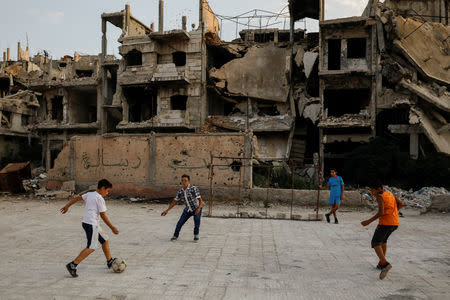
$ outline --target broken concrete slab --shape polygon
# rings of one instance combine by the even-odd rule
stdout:
[[[406,88],[412,92],[416,94],[422,99],[428,102],[445,111],[450,112],[450,94],[444,91],[441,97],[436,96],[433,92],[432,88],[424,84],[420,85],[414,83],[408,80],[403,79],[400,81],[400,85]]]
[[[436,195],[431,197],[431,204],[428,209],[428,211],[429,211],[450,212],[450,195]]]
[[[254,132],[275,132],[288,131],[291,129],[293,122],[293,118],[288,115],[283,115],[279,116],[272,116],[256,117],[248,118],[248,129]],[[247,118],[244,116],[208,116],[208,121],[215,126],[231,130],[240,131],[245,131],[247,124]]]
[[[320,118],[320,116],[322,107],[321,107],[320,103],[309,103],[311,104],[307,104],[303,111],[303,117],[307,119],[310,119],[315,125]]]
[[[305,70],[305,75],[308,79],[310,75],[312,70],[313,70],[314,65],[316,62],[319,54],[316,52],[306,52],[303,57],[303,62]]]
[[[399,38],[394,41],[394,45],[422,72],[427,76],[433,79],[448,85],[450,84],[450,72],[448,71],[450,67],[450,62],[446,53],[443,48],[448,47],[448,38],[450,35],[450,27],[440,23],[422,22],[412,18],[405,18],[398,16],[394,18],[396,32]]]
[[[420,123],[425,132],[427,136],[434,145],[437,151],[448,154],[450,154],[450,131],[443,131],[439,132],[439,128],[442,127],[435,124],[437,123],[431,119],[424,111],[417,107],[412,107],[411,110],[413,113],[417,115],[417,119]]]
[[[273,45],[269,45],[261,46],[255,45],[248,50],[244,57],[232,60],[224,65],[219,69],[212,68],[209,73],[211,78],[217,82],[226,81],[227,90],[225,92],[230,95],[239,96],[246,96],[254,98],[282,102],[287,102],[289,91],[289,84],[285,75],[286,69],[286,57],[290,53],[284,48],[280,48]]]
[[[299,48],[295,56],[294,60],[297,66],[297,67],[301,68],[303,65],[303,61],[305,53],[304,49],[303,48]]]

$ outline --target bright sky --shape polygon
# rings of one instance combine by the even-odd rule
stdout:
[[[17,41],[21,42],[23,49],[27,43],[27,35],[32,56],[45,49],[55,60],[65,55],[72,55],[76,51],[81,54],[97,55],[101,50],[101,13],[122,11],[127,3],[131,5],[131,12],[133,16],[149,26],[153,21],[157,30],[158,18],[158,0],[80,0],[76,1],[60,0],[17,0],[13,1],[2,1],[1,8],[4,13],[0,19],[0,60],[2,59],[1,54],[7,47],[11,47],[11,59],[17,59]],[[286,7],[288,0],[208,0],[213,11],[217,14],[225,16],[236,16],[256,8],[269,11],[279,12]],[[192,23],[198,24],[198,8],[199,0],[165,0],[165,14],[164,30],[181,29],[181,17],[185,14],[188,18],[188,29]],[[361,15],[368,0],[325,0],[325,18],[329,19]],[[120,30],[108,22],[108,54],[119,56],[117,39],[120,34]],[[229,40],[236,38],[236,25],[228,21],[223,21],[222,39]],[[318,32],[318,21],[307,19],[305,28],[310,32]],[[270,27],[289,28],[289,20],[280,19],[274,22],[281,22]],[[296,28],[304,28],[305,24],[297,21]],[[254,20],[252,24],[259,27],[259,20]],[[246,26],[239,26],[238,31],[246,28]]]

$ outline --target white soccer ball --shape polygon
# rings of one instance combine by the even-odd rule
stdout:
[[[126,263],[122,258],[118,258],[113,262],[112,267],[113,271],[117,273],[119,273],[123,272],[126,268]]]

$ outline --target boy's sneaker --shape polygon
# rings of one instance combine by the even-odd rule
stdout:
[[[376,267],[377,269],[381,270],[382,268],[382,267],[379,262]]]
[[[172,241],[176,241],[178,238],[174,236],[169,240]]]
[[[76,272],[76,266],[71,262],[67,264],[66,267],[68,271],[72,277],[78,277],[78,276]]]
[[[381,280],[385,278],[388,272],[392,267],[392,266],[389,262],[387,265],[383,266],[381,266],[381,272],[379,277]]]
[[[199,239],[198,235],[194,235],[194,242],[198,242],[199,240]]]
[[[111,268],[113,263],[115,262],[117,258],[111,258],[111,259],[107,261],[107,267],[110,268]]]
[[[329,224],[330,222],[330,214],[326,213],[328,214],[325,214],[326,219]]]
[[[335,219],[335,224],[339,224],[338,219]]]

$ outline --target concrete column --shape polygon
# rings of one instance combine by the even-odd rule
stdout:
[[[199,0],[199,26],[203,27],[203,4],[204,0]],[[203,38],[203,35],[202,36]]]
[[[22,43],[18,42],[17,51],[17,61],[21,61],[22,60],[21,55],[21,44]]]
[[[324,11],[325,9],[324,0],[320,0],[320,12],[319,21],[324,21]]]
[[[127,35],[128,35],[129,31],[130,22],[131,14],[130,10],[130,6],[128,5],[129,4],[125,5],[125,27]]]
[[[411,133],[410,136],[410,157],[413,159],[417,159],[419,154],[419,135],[416,133]]]
[[[10,48],[7,48],[7,61],[10,61]]]
[[[290,19],[290,42],[293,43],[294,39],[294,28],[295,24],[293,16],[291,14]]]
[[[5,63],[7,61],[6,58],[6,52],[3,52],[3,62]]]
[[[159,20],[158,30],[159,32],[163,32],[164,30],[163,26],[164,22],[164,2],[165,1],[161,0],[159,2]]]
[[[153,21],[150,26],[150,28],[151,32],[155,32],[155,27]]]
[[[187,18],[186,16],[182,16],[182,30],[187,30]]]
[[[104,73],[106,72],[105,68],[102,66],[101,70],[102,78],[102,84],[97,86],[97,113],[96,120],[99,125],[98,133],[101,134],[105,133],[106,129],[105,122],[104,123],[105,117],[105,112],[103,108],[104,99],[106,98],[106,94],[104,93],[105,89],[106,83],[105,81],[106,77]]]
[[[45,150],[46,160],[45,158],[46,166],[46,171],[50,170],[51,168],[51,159],[50,144],[50,140],[48,134],[46,136],[46,143]]]
[[[123,121],[126,123],[130,122],[129,121],[129,106],[127,100],[124,98],[122,102],[123,112]]]
[[[66,89],[64,89],[63,94],[63,98],[62,102],[63,108],[63,119],[62,123],[65,124],[66,124],[73,121],[69,116],[68,114],[69,114],[70,95]]]
[[[102,55],[101,57],[103,61],[104,61],[107,54],[107,39],[106,35],[107,29],[107,25],[106,20],[102,18]]]
[[[279,39],[278,29],[275,29],[274,32],[274,43],[278,43]]]

